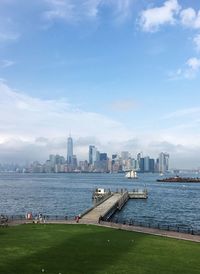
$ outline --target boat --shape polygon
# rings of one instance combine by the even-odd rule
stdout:
[[[184,177],[176,176],[174,177],[170,177],[161,179],[157,179],[157,182],[173,182],[177,183],[176,182],[180,183],[184,182],[185,183],[200,183],[200,178],[198,177]]]
[[[137,174],[138,173],[134,170],[129,170],[131,171],[127,171],[126,175],[125,173],[125,178],[130,179],[138,179]]]

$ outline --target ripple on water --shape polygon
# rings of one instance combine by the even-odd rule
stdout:
[[[24,214],[29,211],[36,213],[40,212],[50,215],[59,215],[73,217],[83,211],[92,206],[92,191],[97,187],[109,188],[113,190],[124,188],[131,190],[134,188],[142,188],[147,187],[149,192],[149,198],[146,200],[130,200],[121,211],[116,213],[114,217],[123,220],[132,219],[136,222],[144,223],[148,225],[149,223],[154,224],[167,225],[169,224],[190,227],[198,227],[200,230],[200,184],[168,183],[160,183],[156,182],[157,175],[147,174],[139,174],[139,180],[133,181],[125,179],[123,174],[13,174],[0,174],[0,193],[1,197],[0,204],[0,212],[11,215]]]

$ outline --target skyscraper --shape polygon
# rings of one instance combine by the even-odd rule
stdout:
[[[67,164],[72,165],[73,155],[73,140],[70,135],[67,140]]]
[[[97,150],[95,146],[91,145],[89,147],[89,163],[90,165],[94,165],[95,160],[96,162],[97,154]]]
[[[149,172],[149,162],[150,160],[149,156],[145,156],[147,157],[144,157],[144,172]]]
[[[159,171],[160,173],[164,173],[169,170],[169,154],[161,152],[159,155]]]

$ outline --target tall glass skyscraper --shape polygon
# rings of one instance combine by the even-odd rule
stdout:
[[[73,161],[73,140],[70,135],[67,140],[67,164],[70,164],[71,165]]]
[[[169,154],[161,152],[159,155],[159,171],[160,173],[164,173],[169,170]]]
[[[97,150],[95,146],[91,145],[89,147],[89,163],[90,165],[94,165],[94,163],[96,160],[97,154]]]

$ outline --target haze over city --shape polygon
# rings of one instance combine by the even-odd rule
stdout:
[[[43,0],[28,1],[2,0],[0,4],[0,145],[0,162],[21,162],[47,159],[49,154],[66,154],[66,142],[68,135],[72,134],[77,155],[84,160],[88,156],[88,145],[94,145],[110,154],[125,150],[135,154],[142,150],[145,155],[151,154],[154,158],[162,151],[167,151],[170,155],[170,165],[175,168],[195,168],[200,166],[200,108],[199,104],[200,68],[200,1],[178,0],[157,1],[121,0]]]

